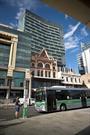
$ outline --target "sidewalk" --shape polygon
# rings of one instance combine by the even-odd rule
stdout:
[[[1,121],[0,124],[0,128],[1,134],[8,135],[23,135],[21,134],[30,135],[90,135],[90,108],[86,109],[76,110],[71,111],[61,112],[53,113],[44,115],[40,115],[36,117],[28,118],[24,119],[22,118],[9,121]]]

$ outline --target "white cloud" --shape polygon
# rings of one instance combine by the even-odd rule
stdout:
[[[22,13],[23,11],[24,13],[24,8],[19,8],[19,13],[18,11],[15,17],[16,20],[17,18],[17,21],[20,17]]]
[[[88,32],[86,31],[86,27],[83,27],[81,30],[81,35],[86,37],[87,35],[88,37]]]
[[[80,49],[78,48],[74,48],[73,51],[72,49],[70,53],[73,53],[78,51]]]
[[[70,24],[68,27],[69,31],[72,31],[73,29],[73,27],[76,27]]]
[[[29,9],[33,7],[34,8],[38,6],[39,0],[3,0],[4,3],[7,3],[12,6],[16,6],[20,8],[20,7],[23,8],[28,8],[26,9],[30,8]]]
[[[24,9],[34,10],[34,11],[38,9],[36,8],[40,5],[40,1],[38,0],[3,0],[3,3],[6,3],[7,5],[7,3],[12,6],[20,8],[19,9],[19,10],[16,15],[15,18],[16,19],[18,19],[21,14],[22,13]]]
[[[71,28],[69,32],[68,32],[64,35],[64,39],[66,39],[70,37],[75,33],[78,28],[80,24],[80,22],[78,23],[74,26],[71,25]]]
[[[37,8],[39,5],[39,1],[35,0],[34,1],[32,0],[24,0],[26,1],[20,0],[17,1],[13,0],[9,0],[13,2],[11,2],[12,5],[16,4],[19,8],[19,10],[16,15],[15,18],[16,19],[18,20],[20,16],[24,10],[24,9],[35,10],[33,11],[37,10]]]
[[[40,1],[38,0],[3,0],[4,3],[7,3],[12,6],[16,7],[17,5],[18,9],[18,12],[17,12],[15,17],[14,17],[16,20],[17,21],[16,24],[15,24],[11,22],[10,25],[15,28],[17,27],[17,24],[19,19],[21,15],[24,11],[26,9],[33,10],[33,11],[37,10],[37,9],[40,5]]]
[[[80,33],[81,35],[76,36],[75,32],[76,32],[81,23],[79,22],[74,26],[70,24],[68,27],[68,32],[64,35],[65,47],[66,50],[70,49],[74,49],[70,51],[73,52],[77,50],[79,45],[80,45],[81,42],[84,37],[88,36],[88,33],[85,26],[81,29],[80,28]]]
[[[64,36],[65,44],[65,48],[66,50],[71,49],[72,49],[76,50],[78,47],[78,45],[81,39],[79,39],[81,38],[74,35],[78,28],[80,24],[80,22],[78,22],[75,26],[71,25],[68,26],[69,30],[69,32],[67,32]]]
[[[65,50],[71,49],[75,49],[79,47],[78,46],[80,39],[76,36],[72,36],[68,38],[65,40]]]
[[[30,9],[36,9],[38,5],[39,1],[37,0],[19,0],[17,4],[18,4],[19,7]]]

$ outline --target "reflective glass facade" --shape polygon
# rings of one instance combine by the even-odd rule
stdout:
[[[23,97],[24,86],[25,76],[26,69],[30,69],[31,50],[31,43],[30,34],[25,32],[22,32],[18,30],[16,30],[10,27],[3,25],[0,24],[0,99],[9,98],[9,97],[12,98],[17,97],[15,96]]]
[[[9,58],[10,50],[10,45],[4,44],[4,46],[1,42],[0,44],[0,66],[3,66],[8,67]]]
[[[27,34],[20,33],[19,34],[19,39],[17,49],[17,54],[16,63],[16,67],[30,68],[30,64],[31,52],[31,46],[30,42],[31,43],[30,39],[31,38],[26,35]]]
[[[19,28],[24,31],[30,33],[31,41],[31,52],[38,52],[43,49],[41,48],[46,48],[50,56],[52,56],[56,59],[58,60],[59,64],[63,65],[64,64],[65,66],[65,52],[63,38],[63,31],[62,27],[52,23],[42,18],[31,12],[27,10],[25,10],[25,11],[20,18],[19,23]]]
[[[4,32],[8,32],[9,33],[18,35],[17,51],[16,54],[16,67],[26,68],[30,68],[30,64],[31,52],[31,45],[30,34],[29,34],[25,32],[21,32],[7,27],[1,26],[0,25],[0,30]],[[5,66],[7,67],[8,65],[10,49],[10,45],[1,44],[0,42],[0,65]]]
[[[5,80],[7,76],[7,71],[5,70],[0,70],[0,86],[4,86],[5,84]]]
[[[24,72],[18,72],[14,71],[13,78],[13,84],[12,85],[16,87],[23,87],[24,86],[24,82],[25,74]]]

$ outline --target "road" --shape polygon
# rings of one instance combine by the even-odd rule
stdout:
[[[11,120],[15,119],[15,110],[14,106],[10,106],[12,107],[6,107],[0,108],[0,120]],[[28,106],[28,111],[29,109],[28,113],[28,117],[33,117],[38,115],[42,115],[42,113],[37,112],[34,107],[35,106]],[[24,107],[21,107],[20,112],[20,117],[22,117],[22,114],[23,110],[22,112],[23,108]]]

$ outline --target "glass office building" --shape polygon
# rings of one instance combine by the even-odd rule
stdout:
[[[15,30],[12,28],[11,27],[0,24],[0,97],[4,98],[5,96],[6,98],[7,92],[10,88],[11,89],[10,94],[11,97],[15,96],[23,96],[23,92],[24,86],[25,75],[26,69],[30,69],[31,50],[31,44],[30,35],[27,33],[16,30]],[[12,80],[11,82],[9,81]]]
[[[86,43],[88,44],[81,44],[81,51],[78,55],[78,61],[79,73],[81,74],[85,74],[90,73],[90,43]]]
[[[23,30],[24,31],[29,33],[30,34],[31,42],[31,50],[32,54],[34,51],[34,53],[38,52],[44,48],[48,50],[49,55],[54,57],[54,59],[57,59],[58,63],[58,65],[62,66],[65,65],[65,51],[63,37],[63,30],[62,26],[57,25],[52,23],[33,13],[28,10],[25,10],[20,17],[18,25],[19,29]]]

